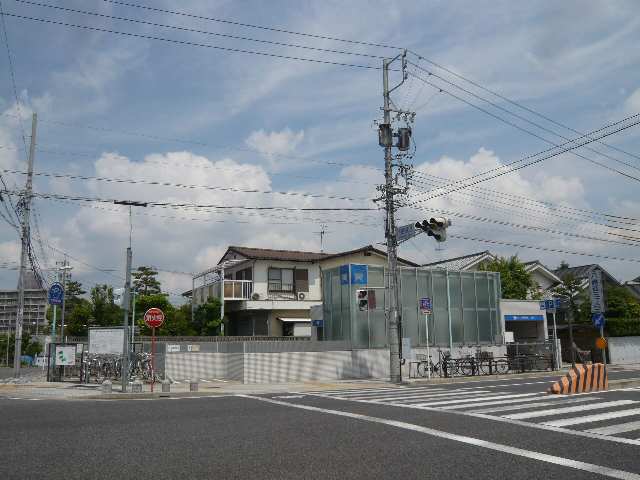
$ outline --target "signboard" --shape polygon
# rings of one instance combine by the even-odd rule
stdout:
[[[343,265],[341,266],[340,267],[340,284],[343,285],[348,285],[349,283],[349,265]]]
[[[417,235],[419,232],[415,227],[414,223],[402,226],[396,228],[396,238],[398,243],[401,243],[410,239]]]
[[[424,298],[420,298],[420,310],[423,315],[430,314],[432,313],[432,303],[431,298],[427,297],[422,297]]]
[[[123,301],[125,289],[123,288],[115,288],[117,289],[113,289],[113,298],[114,304],[122,307],[123,305]]]
[[[322,328],[324,325],[324,321],[322,320],[312,320],[311,323],[312,326],[315,327]]]
[[[562,308],[561,307],[561,299],[557,298],[555,299],[551,299],[543,300],[539,302],[540,310],[554,311],[554,310]]]
[[[544,316],[542,315],[504,315],[505,322],[506,321],[542,321],[544,320]]]
[[[351,285],[367,285],[368,281],[368,265],[352,264],[351,267]]]
[[[590,271],[589,278],[590,283],[591,303],[591,313],[600,313],[604,312],[604,300],[603,296],[602,275],[600,269],[594,268]]]
[[[146,325],[150,328],[157,328],[161,326],[164,321],[164,313],[158,308],[152,307],[145,312],[144,317],[144,321]]]
[[[71,366],[75,365],[75,360],[76,348],[75,344],[70,346],[56,346],[55,357],[55,364],[58,366]]]
[[[111,354],[122,355],[124,338],[124,332],[122,328],[89,328],[89,353],[104,354]]]
[[[599,328],[604,327],[605,322],[605,318],[603,314],[601,313],[596,313],[592,314],[592,320],[594,327]]]
[[[180,346],[179,344],[175,345],[174,344],[170,344],[166,346],[166,352],[169,353],[175,353],[180,352]]]
[[[48,303],[51,305],[62,305],[63,301],[64,293],[63,286],[59,283],[53,283],[50,288],[48,294]]]
[[[549,300],[545,300],[545,307],[547,311],[551,311],[555,310],[555,303],[553,299],[547,299]]]

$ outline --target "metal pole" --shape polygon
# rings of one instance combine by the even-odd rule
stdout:
[[[30,245],[30,211],[32,192],[33,165],[35,152],[36,138],[37,114],[33,112],[32,119],[32,128],[28,161],[28,170],[25,191],[21,200],[23,212],[21,230],[21,249],[18,291],[14,359],[14,377],[20,377],[20,365],[22,333],[24,317],[24,298],[26,267],[28,259],[28,253]]]
[[[557,326],[556,319],[556,315],[555,311],[553,312],[552,313],[553,325],[553,329],[554,349],[555,355],[556,369],[560,369],[562,363],[560,353],[558,349]]]
[[[124,311],[123,322],[123,345],[121,378],[122,392],[126,393],[129,373],[129,357],[128,332],[127,334],[129,317],[130,301],[131,274],[132,252],[131,247],[128,247],[126,251],[125,287],[123,302]]]
[[[130,336],[131,348],[133,348],[135,331],[135,313],[136,291],[132,289],[132,306],[131,327],[131,334]]]
[[[195,321],[195,277],[192,277],[191,306],[191,321],[193,325]]]
[[[61,315],[61,330],[60,341],[64,343],[64,327],[66,307],[66,291],[67,269],[67,261],[65,257],[64,263],[62,268],[63,274],[62,272],[63,280],[63,295]]]
[[[152,330],[152,336],[151,357],[151,371],[152,375],[151,386],[151,392],[153,393],[154,389],[155,377],[155,327],[153,327]]]
[[[387,241],[387,248],[389,275],[389,288],[390,292],[388,332],[388,338],[390,354],[390,381],[394,383],[402,383],[402,378],[400,359],[400,338],[399,333],[401,322],[398,310],[399,302],[397,284],[397,243],[395,227],[395,211],[392,160],[392,145],[385,145],[385,194],[386,228],[385,236]],[[391,125],[391,114],[389,84],[389,67],[391,60],[383,58],[383,72],[384,124]]]
[[[604,348],[602,348],[602,355],[603,363],[605,366],[605,368],[607,364],[606,351],[606,344]],[[603,338],[604,338],[604,327],[602,324],[600,327],[600,337]]]
[[[573,334],[573,301],[571,300],[569,305],[568,314],[569,337],[570,345],[571,357],[571,361],[572,367],[575,367],[575,352]]]
[[[429,336],[428,315],[429,314],[425,314],[426,335],[427,347],[427,364],[428,378],[430,381],[431,377],[431,366],[430,353]]]
[[[51,342],[55,341],[56,330],[57,316],[57,305],[53,305],[53,319],[51,329]]]

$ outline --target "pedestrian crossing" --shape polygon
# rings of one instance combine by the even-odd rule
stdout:
[[[614,392],[624,392],[624,395],[613,396],[614,391],[566,395],[550,395],[545,392],[522,393],[512,390],[482,386],[451,389],[435,386],[422,387],[396,387],[306,392],[300,393],[328,398],[422,410],[439,411],[463,414],[521,424],[530,424],[538,427],[564,431],[579,432],[584,435],[610,439],[640,445],[640,387],[620,389]]]

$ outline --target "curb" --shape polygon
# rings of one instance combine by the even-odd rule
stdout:
[[[196,398],[200,397],[223,396],[229,395],[224,393],[208,392],[175,392],[171,393],[153,392],[144,392],[142,393],[117,393],[83,396],[68,398],[71,400],[120,400],[143,399],[179,398]]]

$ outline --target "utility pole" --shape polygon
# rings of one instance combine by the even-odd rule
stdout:
[[[323,243],[324,239],[324,236],[328,233],[332,233],[327,230],[327,225],[325,224],[321,224],[320,229],[321,230],[317,232],[313,232],[313,233],[319,234],[320,240],[320,253],[324,253]]]
[[[384,147],[385,177],[385,184],[377,189],[383,192],[380,200],[384,200],[386,213],[385,232],[388,259],[389,283],[388,333],[388,341],[390,352],[390,381],[394,383],[402,383],[401,360],[401,316],[399,312],[399,299],[397,253],[397,238],[395,220],[396,204],[395,195],[407,193],[408,184],[404,187],[397,185],[393,170],[394,166],[398,166],[400,170],[400,175],[408,181],[410,168],[400,162],[401,158],[409,148],[411,133],[411,128],[399,128],[395,133],[392,127],[391,113],[395,112],[397,120],[404,116],[406,123],[413,122],[415,115],[398,109],[392,102],[390,94],[402,85],[407,77],[406,72],[406,52],[391,59],[383,59],[383,121],[379,126],[379,145]],[[402,81],[391,89],[389,86],[389,66],[400,58],[402,62]],[[395,164],[393,150],[394,146],[400,150]],[[393,141],[394,136],[398,138],[398,142],[395,146]]]
[[[26,266],[28,259],[28,254],[30,243],[30,210],[32,194],[33,165],[34,161],[36,138],[37,114],[33,112],[32,119],[32,128],[28,161],[28,171],[25,191],[21,200],[22,213],[21,236],[21,248],[18,292],[17,315],[16,319],[14,361],[14,377],[20,377],[20,365],[22,333],[24,317],[24,300],[25,288]]]
[[[66,256],[62,264],[59,268],[62,273],[63,291],[63,295],[61,309],[61,320],[60,337],[60,341],[64,343],[65,342],[64,337],[65,311],[66,313],[66,298],[67,294],[66,290],[67,286],[67,272],[73,268],[68,263]]]

